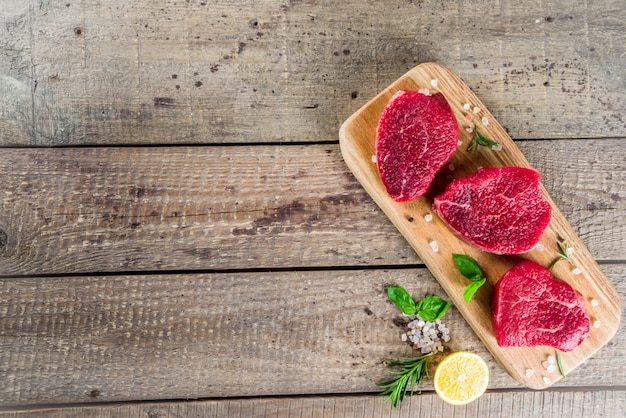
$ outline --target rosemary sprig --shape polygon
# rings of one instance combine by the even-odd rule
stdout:
[[[558,240],[557,243],[558,249],[557,256],[558,258],[548,267],[551,272],[555,266],[561,261],[566,261],[572,264],[570,257],[570,249],[569,245],[566,240]]]
[[[388,363],[402,367],[400,371],[390,370],[394,377],[385,381],[376,384],[385,390],[380,395],[390,395],[384,400],[391,402],[392,409],[396,408],[399,403],[403,401],[410,383],[411,396],[413,394],[415,386],[420,384],[424,377],[429,377],[428,370],[428,360],[432,354],[426,354],[415,358],[400,360],[385,359]]]
[[[482,135],[477,129],[473,129],[475,133],[474,138],[466,150],[469,152],[473,151],[474,155],[475,155],[477,151],[479,146],[483,146],[490,147],[499,146],[498,143]]]
[[[561,358],[561,352],[558,350],[556,350],[556,357],[558,369],[562,377],[565,377],[566,375],[563,368]]]

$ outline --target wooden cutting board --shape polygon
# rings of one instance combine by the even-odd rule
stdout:
[[[620,302],[616,290],[544,189],[545,194],[553,209],[552,219],[537,248],[520,256],[500,256],[484,252],[458,239],[432,211],[434,191],[413,201],[398,203],[389,197],[381,181],[374,159],[376,130],[382,110],[396,91],[426,89],[441,92],[450,104],[459,125],[459,138],[462,142],[446,167],[439,174],[440,179],[458,178],[474,172],[480,167],[514,166],[531,167],[524,156],[506,132],[467,86],[454,74],[443,66],[432,63],[424,63],[412,69],[351,116],[340,128],[340,146],[345,161],[356,178],[411,245],[447,293],[452,301],[498,362],[512,377],[533,389],[545,389],[562,378],[558,370],[549,373],[541,364],[551,355],[556,357],[555,349],[545,346],[533,347],[499,347],[496,341],[491,319],[490,302],[494,285],[505,272],[525,257],[547,267],[557,258],[557,241],[565,240],[574,251],[571,255],[572,264],[565,261],[559,262],[553,269],[554,276],[570,284],[585,298],[591,321],[591,329],[588,338],[573,351],[561,354],[562,365],[566,374],[590,357],[613,337],[618,328],[620,317]],[[458,271],[452,259],[452,253],[466,254],[475,257],[489,281],[476,294],[470,304],[466,304],[462,295],[468,281]],[[476,128],[485,136],[501,144],[502,148],[499,152],[482,146],[474,156],[466,150],[474,135],[465,129]],[[424,217],[432,214],[432,220],[428,223]],[[437,243],[438,251],[433,250],[433,242]],[[534,370],[533,375],[527,375],[528,370]]]

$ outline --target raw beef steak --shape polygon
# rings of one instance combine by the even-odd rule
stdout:
[[[391,197],[397,202],[415,199],[426,193],[436,174],[450,158],[457,148],[458,126],[455,117],[443,94],[418,91],[400,91],[393,96],[383,111],[378,124],[376,140],[376,160],[382,181]]]
[[[539,173],[532,169],[517,167],[502,167],[498,168],[481,168],[476,173],[453,181],[442,194],[434,198],[433,209],[450,228],[467,241],[486,251],[498,254],[520,254],[531,250],[536,245],[551,219],[551,207],[545,198],[539,185],[540,179]]]
[[[583,297],[568,284],[554,278],[548,269],[530,260],[525,260],[507,272],[496,284],[492,301],[492,314],[497,342],[501,347],[546,345],[564,351],[571,351],[583,342],[589,333],[589,320]]]

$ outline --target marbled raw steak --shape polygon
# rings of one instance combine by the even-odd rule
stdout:
[[[417,198],[426,193],[438,171],[443,167],[457,149],[458,127],[455,116],[442,93],[432,93],[427,90],[418,91],[400,91],[393,96],[383,111],[378,124],[376,140],[376,159],[379,173],[389,195],[396,201],[405,201]]]
[[[538,172],[529,168],[515,167],[502,167],[498,168],[481,168],[475,173],[455,180],[449,184],[445,191],[434,199],[433,210],[460,237],[486,251],[498,254],[520,254],[531,250],[539,241],[542,234],[550,222],[552,210],[539,185],[540,177]]]
[[[502,347],[547,345],[563,351],[571,351],[583,342],[589,333],[589,319],[584,298],[568,284],[555,278],[548,269],[530,260],[525,260],[508,271],[496,284],[492,301],[492,315],[497,342]]]

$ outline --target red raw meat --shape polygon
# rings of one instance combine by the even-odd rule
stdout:
[[[398,202],[411,200],[421,196],[427,192],[436,174],[450,158],[457,148],[458,130],[457,120],[442,93],[424,94],[420,91],[400,91],[393,96],[383,111],[378,124],[376,142],[376,160],[382,181],[391,197]]]
[[[583,297],[568,284],[554,278],[548,269],[530,260],[525,260],[507,272],[496,284],[492,301],[492,314],[497,342],[501,347],[546,345],[562,351],[571,351],[582,343],[589,333],[589,319]]]
[[[465,240],[486,251],[498,254],[520,254],[531,250],[539,241],[542,234],[550,222],[552,209],[539,187],[540,177],[539,173],[532,169],[517,167],[501,167],[499,168],[481,168],[474,174],[455,180],[449,184],[445,191],[434,199],[433,209],[450,228]]]

